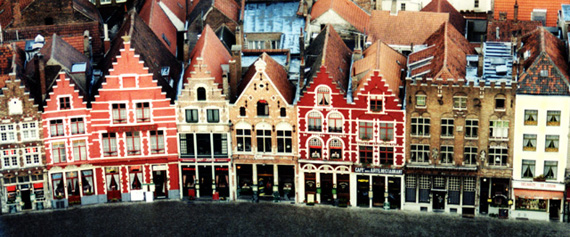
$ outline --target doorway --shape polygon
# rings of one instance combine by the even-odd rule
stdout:
[[[399,209],[401,204],[401,178],[397,177],[389,177],[388,180],[388,193],[389,193],[388,197],[388,201],[390,204],[390,209]]]
[[[164,170],[156,170],[158,171],[153,171],[153,183],[155,184],[155,188],[154,197],[157,198],[167,198],[166,183],[166,171]]]
[[[551,199],[550,201],[549,199],[549,214],[550,220],[556,220],[556,221],[560,220],[560,214],[561,200],[555,200]]]
[[[373,188],[372,186],[373,192],[373,207],[382,207],[384,206],[385,196],[385,177],[383,176],[374,176],[373,179]]]
[[[295,174],[295,167],[293,166],[278,166],[279,180],[279,191],[281,196],[286,200],[291,200],[295,199]]]
[[[333,178],[332,174],[320,174],[321,182],[321,203],[324,204],[333,204],[334,202],[333,196],[332,192]]]
[[[211,197],[213,193],[212,186],[212,167],[210,166],[199,166],[198,169],[199,185],[200,183],[199,192],[200,197]]]
[[[32,208],[32,204],[30,196],[31,192],[30,189],[26,189],[21,191],[21,199],[24,204],[25,205],[21,208],[24,209],[30,209]]]
[[[357,176],[357,206],[362,207],[369,207],[369,176]]]
[[[489,179],[485,178],[481,179],[480,198],[480,203],[479,201],[480,207],[479,207],[481,215],[482,214],[486,214],[488,213],[488,209],[489,187]]]
[[[432,192],[433,196],[433,211],[443,211],[445,208],[445,200],[446,192],[437,191],[433,191],[435,192]]]

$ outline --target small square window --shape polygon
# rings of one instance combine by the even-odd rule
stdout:
[[[189,123],[197,123],[198,121],[198,110],[196,109],[186,109],[185,114],[186,112],[186,122]]]
[[[286,117],[287,116],[286,109],[287,108],[280,108],[280,117]]]
[[[536,151],[537,134],[524,134],[523,137],[523,150],[526,151]]]
[[[551,110],[547,111],[547,126],[560,126],[560,119],[561,111],[549,111]]]
[[[244,107],[240,107],[239,114],[239,116],[246,116],[246,108]]]
[[[63,97],[59,98],[59,106],[60,110],[69,109],[71,109],[70,102],[70,97]]]
[[[536,110],[525,110],[524,119],[524,125],[537,125],[537,118],[538,111]]]
[[[420,95],[416,95],[416,107],[426,107],[426,100],[427,96],[422,94]]]
[[[503,98],[496,98],[495,101],[495,109],[498,110],[504,110],[505,108],[505,99]]]
[[[218,123],[219,121],[219,110],[217,109],[208,109],[207,112],[207,121],[210,123]]]
[[[383,103],[381,99],[371,99],[370,102],[370,111],[377,112],[381,112],[383,108],[382,109]]]
[[[467,97],[463,96],[457,96],[453,97],[453,108],[456,109],[466,109],[467,107]]]
[[[559,136],[557,135],[546,135],[545,150],[547,152],[558,152],[559,148]]]
[[[548,77],[549,75],[548,70],[541,70],[540,72],[540,76],[543,77]]]

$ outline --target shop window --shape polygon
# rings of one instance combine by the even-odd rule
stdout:
[[[187,134],[181,133],[180,136],[180,154],[182,158],[185,158],[194,157],[195,152],[194,151],[194,134]]]
[[[424,108],[426,107],[426,103],[427,95],[426,95],[423,93],[419,93],[415,95],[416,99],[416,107],[419,108]]]
[[[142,166],[131,166],[129,170],[130,186],[131,190],[140,190],[142,189],[143,173]]]
[[[64,189],[65,184],[64,186],[63,174],[61,173],[56,173],[52,174],[52,187],[54,190],[53,195],[55,200],[56,199],[61,199],[65,196]]]
[[[329,143],[329,147],[330,159],[333,160],[337,160],[342,158],[342,142],[338,139],[332,139]]]
[[[2,156],[3,164],[3,168],[17,168],[18,166],[18,157],[17,150],[13,149],[9,149],[5,150],[2,150]]]
[[[420,175],[419,186],[419,202],[422,203],[428,203],[430,202],[431,182],[430,176],[428,176],[422,175],[421,177]]]
[[[59,119],[57,120],[51,120],[50,123],[50,128],[51,136],[54,137],[58,136],[62,136],[64,135],[64,131],[63,120]]]
[[[257,146],[257,151],[260,152],[270,153],[271,151],[272,146],[271,143],[271,130],[266,130],[258,129],[256,130]]]
[[[38,139],[38,135],[36,122],[30,122],[28,123],[23,123],[21,124],[21,128],[22,140],[33,140]]]
[[[137,122],[141,123],[144,122],[150,122],[150,103],[148,102],[144,102],[142,103],[136,103],[136,112]]]
[[[329,115],[328,124],[328,130],[329,132],[338,133],[342,133],[343,127],[343,117],[340,113],[334,112]]]
[[[196,138],[197,157],[200,158],[211,158],[212,152],[211,147],[212,147],[210,134],[196,134]]]
[[[219,121],[219,110],[217,109],[208,109],[207,112],[207,121],[210,123],[218,123]]]
[[[185,121],[188,123],[197,123],[198,121],[198,110],[196,109],[186,109],[185,112]]]
[[[516,203],[515,209],[518,210],[526,210],[537,211],[541,211],[545,212],[547,209],[547,200],[543,199],[533,199],[517,196],[515,201]]]
[[[116,156],[117,154],[116,133],[103,133],[102,136],[102,140],[103,150],[104,156]]]
[[[545,151],[548,152],[558,152],[559,148],[559,135],[546,135],[545,147]]]
[[[281,109],[280,107],[280,117],[287,117],[287,113],[286,108],[282,107]]]
[[[150,131],[150,135],[151,151],[152,154],[159,154],[164,153],[164,132],[162,131]]]
[[[94,193],[93,173],[93,171],[91,170],[82,170],[81,173],[82,189],[83,195],[88,196],[93,195]]]
[[[308,131],[314,131],[318,132],[322,131],[321,129],[322,123],[322,119],[321,114],[315,111],[308,113]]]
[[[544,177],[548,180],[553,180],[557,179],[557,161],[545,161],[544,164]]]
[[[477,138],[478,136],[478,126],[479,128],[478,120],[474,119],[468,119],[466,120],[465,131],[465,137],[468,138]]]
[[[453,164],[453,146],[441,146],[441,152],[440,150],[441,160],[441,164]]]
[[[360,140],[371,140],[373,137],[373,123],[371,122],[359,122],[359,136]]]
[[[56,143],[52,143],[52,152],[53,162],[56,163],[60,163],[67,162],[66,157],[66,155],[65,142],[54,142]]]
[[[493,120],[491,121],[490,122],[490,137],[493,139],[507,139],[508,137],[509,123],[509,121],[497,120]]]
[[[382,112],[383,110],[383,101],[381,97],[377,96],[370,96],[369,100],[370,108],[369,106],[370,111],[375,112]]]
[[[289,130],[278,130],[277,133],[277,143],[278,153],[291,153],[292,151],[292,132]]]
[[[392,123],[381,123],[379,124],[380,132],[380,140],[385,142],[389,142],[394,140],[394,124]]]
[[[359,160],[361,164],[365,165],[369,165],[373,163],[373,147],[371,146],[359,146]]]
[[[106,182],[107,190],[110,191],[117,191],[121,190],[120,187],[121,184],[119,174],[119,168],[117,167],[107,167],[105,168],[106,178]]]
[[[242,117],[246,116],[246,108],[244,107],[240,107],[239,112],[239,116],[243,116]]]
[[[537,125],[538,123],[538,111],[536,110],[525,110],[524,119],[524,125]]]
[[[206,99],[206,89],[203,87],[199,87],[197,90],[197,100],[200,101],[205,101]]]
[[[547,126],[560,126],[560,118],[561,112],[559,111],[553,111],[549,110],[548,112],[547,110]]]
[[[269,116],[268,102],[265,100],[261,100],[257,102],[257,116]]]
[[[467,108],[467,97],[465,96],[454,96],[453,99],[453,108],[455,109],[462,110]]]
[[[441,119],[441,137],[453,138],[454,136],[454,119]]]
[[[536,161],[532,160],[524,160],[523,158],[522,163],[522,178],[533,178],[535,173],[535,165]]]
[[[317,104],[321,106],[326,106],[330,105],[330,92],[329,88],[322,86],[317,89]]]
[[[67,188],[66,186],[68,196],[79,196],[80,194],[80,189],[78,179],[78,175],[77,171],[74,171],[70,172],[66,172],[66,174]]]
[[[60,97],[59,100],[59,108],[60,110],[64,110],[71,109],[70,98],[71,97]]]
[[[477,147],[471,147],[467,146],[465,147],[464,148],[464,164],[467,165],[476,165],[477,159],[478,151]]]
[[[24,148],[24,154],[26,165],[39,165],[40,163],[40,156],[39,149],[36,147],[27,147],[29,148]]]
[[[15,129],[14,125],[8,124],[10,125],[0,125],[0,141],[3,142],[11,142],[15,141]]]
[[[448,197],[448,204],[453,204],[457,205],[460,204],[461,181],[460,177],[456,177],[452,176],[453,177],[449,177],[449,183],[448,188],[449,192]]]
[[[84,123],[83,118],[72,118],[70,119],[71,125],[71,132],[73,135],[78,134],[84,134],[85,132],[85,127]]]
[[[240,152],[251,152],[251,130],[249,129],[237,129],[236,131],[237,145],[237,151]]]
[[[537,134],[523,134],[523,151],[536,151]]]
[[[126,104],[112,104],[112,119],[114,124],[120,124],[127,123],[127,119]]]
[[[314,159],[320,159],[322,156],[322,144],[320,140],[316,138],[313,138],[309,140],[309,153],[311,158]]]
[[[429,136],[430,132],[430,118],[423,118],[418,117],[414,118],[411,118],[411,135],[414,136]]]
[[[380,164],[385,165],[391,165],[393,164],[394,156],[394,148],[392,147],[379,147],[379,152]]]
[[[475,196],[476,182],[474,177],[464,177],[463,182],[463,205],[474,205],[475,203]]]
[[[411,145],[411,160],[412,162],[425,163],[429,162],[429,145],[428,145],[414,144],[416,145]]]
[[[126,132],[125,134],[127,142],[127,154],[130,155],[139,155],[141,154],[140,143],[140,133],[139,131],[135,131],[133,132]]]
[[[228,156],[228,147],[227,134],[223,133],[225,134],[212,134],[213,140],[213,147],[214,157],[217,158],[227,158]]]
[[[405,177],[406,193],[406,197],[405,195],[406,202],[416,202],[416,193],[417,177],[413,175],[406,175]]]
[[[489,150],[488,161],[489,165],[499,166],[503,166],[507,165],[508,149],[505,147],[490,147]]]
[[[87,149],[85,140],[76,140],[72,142],[73,148],[74,161],[80,161],[87,160]]]

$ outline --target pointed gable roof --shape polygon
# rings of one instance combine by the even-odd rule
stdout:
[[[518,12],[518,20],[522,20],[527,21],[531,20],[531,15],[534,9],[546,9],[546,26],[553,27],[557,25],[557,17],[558,12],[561,8],[561,4],[566,4],[570,3],[570,0],[539,0],[541,1],[533,0],[495,0],[493,8],[494,8],[494,18],[499,20],[499,15],[502,11],[507,13],[507,19],[514,19],[514,6],[517,2],[519,7]]]
[[[356,78],[358,78],[358,82],[353,86],[356,90],[353,90],[355,94],[359,91],[364,88],[365,84],[363,81],[370,77],[375,70],[379,70],[384,81],[388,84],[388,88],[392,90],[393,95],[398,96],[399,94],[399,88],[402,84],[401,71],[406,68],[406,57],[383,42],[377,41],[364,51],[363,56],[365,57],[353,63],[353,69],[351,75]]]
[[[503,20],[488,20],[487,32],[486,41],[494,41],[507,42],[511,41],[511,37],[514,35],[521,36],[519,35],[524,35],[535,30],[543,24],[539,21],[525,21]],[[499,33],[497,36],[497,28]]]
[[[521,75],[519,81],[519,87],[516,93],[529,94],[564,95],[570,95],[570,81],[568,71],[569,67],[567,63],[564,43],[549,32],[545,28],[541,27],[521,38],[523,45],[518,53],[522,60],[521,62],[525,71]],[[552,70],[548,70],[550,75],[546,77],[540,75],[541,68],[529,69],[541,65],[552,65]]]
[[[321,65],[325,67],[331,78],[332,82],[336,83],[339,88],[342,92],[346,92],[348,89],[349,75],[352,52],[346,45],[331,25],[327,25],[312,42],[305,52],[306,58],[306,66],[310,69],[306,76],[307,81],[304,85],[308,86],[314,77],[321,68]]]
[[[167,14],[163,11],[159,5],[158,0],[147,0],[143,6],[140,12],[140,17],[152,30],[158,38],[161,38],[162,43],[169,49],[172,54],[176,54],[177,42],[177,29],[176,27],[169,18]]]
[[[390,45],[409,45],[412,43],[416,45],[422,44],[428,37],[440,27],[442,23],[449,22],[449,13],[420,12],[400,11],[395,15],[391,15],[389,11],[381,11],[377,10],[372,12],[369,29],[368,42],[374,42],[379,40]]]
[[[196,71],[200,65],[205,65],[205,71],[209,71],[211,76],[214,77],[214,82],[218,84],[221,87],[223,83],[223,71],[221,67],[222,64],[228,64],[231,59],[231,56],[210,26],[208,24],[202,32],[201,36],[191,54],[190,53],[191,62],[188,69],[185,74],[184,79],[184,84],[188,83],[188,78],[190,78],[190,72]]]
[[[245,75],[243,79],[238,86],[237,90],[239,95],[241,95],[258,71],[260,66],[259,62],[262,61],[265,63],[264,67],[264,71],[267,75],[273,84],[283,97],[289,104],[292,104],[295,96],[295,86],[288,80],[287,73],[283,67],[273,59],[266,53],[263,53],[249,68]]]
[[[216,8],[218,10],[230,19],[238,23],[239,19],[240,9],[240,5],[234,0],[199,0],[190,7],[190,13],[188,17],[189,21],[192,22],[197,18],[202,15],[206,15],[212,8]]]
[[[319,0],[312,6],[311,13],[311,20],[314,20],[319,17],[327,11],[332,10],[349,23],[361,32],[365,33],[368,26],[370,18],[370,14],[362,9],[355,3],[349,0]]]
[[[433,0],[420,11],[427,12],[449,13],[449,22],[462,34],[464,34],[465,26],[465,20],[462,14],[457,11],[447,0]]]
[[[466,55],[477,54],[472,45],[452,26],[448,23],[443,23],[437,31],[432,34],[425,42],[428,48],[415,52],[409,55],[408,62],[411,77],[433,78],[452,79],[455,81],[465,78],[467,61],[466,60]]]

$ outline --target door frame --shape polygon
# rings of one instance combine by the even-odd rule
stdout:
[[[433,198],[432,203],[432,210],[437,211],[443,211],[445,210],[446,198],[447,192],[445,191],[432,191]],[[441,204],[441,208],[436,208],[436,206],[440,206],[438,203],[442,203]]]

